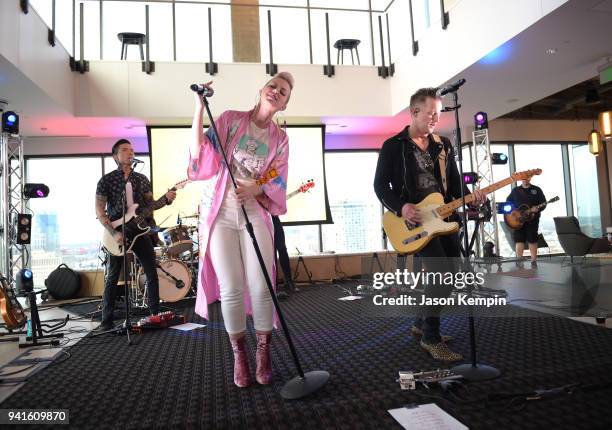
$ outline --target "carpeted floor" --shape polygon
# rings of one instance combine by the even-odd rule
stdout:
[[[70,410],[70,423],[73,428],[110,429],[225,428],[366,429],[399,427],[386,410],[408,404],[435,402],[472,429],[612,429],[611,387],[589,392],[578,391],[572,396],[529,402],[521,408],[507,399],[486,403],[485,396],[496,393],[529,392],[539,388],[551,388],[573,383],[591,384],[612,382],[612,331],[511,306],[506,309],[506,318],[481,318],[476,321],[480,361],[502,369],[503,377],[492,381],[467,384],[469,396],[462,401],[449,397],[436,399],[416,396],[413,392],[401,391],[396,381],[399,370],[433,369],[445,366],[428,357],[408,334],[411,322],[396,310],[374,307],[368,299],[349,302],[336,301],[346,292],[330,286],[304,288],[283,304],[304,370],[327,370],[332,374],[329,383],[316,395],[300,401],[285,401],[278,395],[283,383],[295,375],[288,347],[277,331],[273,340],[274,385],[266,387],[255,385],[246,389],[236,388],[232,382],[232,352],[221,320],[219,303],[211,306],[211,318],[206,328],[190,332],[167,330],[149,332],[137,338],[137,344],[127,347],[124,337],[108,336],[85,339],[70,349],[71,358],[37,374],[22,388],[0,406],[4,408],[66,408]],[[469,356],[467,321],[459,317],[443,318],[443,333],[454,335],[453,348]],[[202,322],[188,305],[186,311],[190,321]],[[255,341],[250,322],[249,347],[254,353]],[[442,396],[438,390],[432,390],[429,395]]]

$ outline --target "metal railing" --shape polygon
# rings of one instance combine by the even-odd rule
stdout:
[[[330,55],[325,55],[333,42],[329,35],[335,33],[336,37],[356,38],[361,40],[363,47],[370,51],[369,66],[379,66],[379,74],[383,77],[392,76],[394,67],[391,58],[391,36],[389,14],[393,14],[396,5],[410,0],[390,0],[383,11],[372,9],[372,0],[367,0],[367,7],[351,8],[313,6],[311,0],[305,0],[303,5],[268,4],[263,0],[259,5],[210,1],[165,0],[129,0],[130,7],[142,2],[143,14],[129,12],[131,24],[138,28],[142,26],[141,16],[145,16],[145,23],[152,35],[164,33],[171,34],[170,48],[162,50],[158,47],[150,46],[152,41],[148,31],[146,49],[158,61],[193,61],[194,54],[185,55],[185,40],[208,47],[208,52],[202,52],[201,59],[206,59],[210,74],[218,72],[212,54],[214,45],[217,56],[233,60],[233,55],[228,55],[228,46],[215,44],[212,29],[213,21],[217,31],[227,31],[231,24],[227,20],[227,8],[258,8],[261,16],[268,15],[268,43],[261,46],[262,61],[269,56],[268,69],[273,70],[275,65],[272,59],[273,48],[277,61],[283,59],[282,50],[288,51],[287,44],[299,44],[307,40],[307,49],[302,49],[304,62],[289,61],[285,63],[306,64],[326,64],[325,74],[332,76]],[[71,0],[71,8],[66,7],[70,0],[52,0],[50,17],[42,18],[49,27],[49,43],[53,45],[57,38],[65,46],[71,46],[73,63],[79,64],[79,71],[85,71],[86,59],[110,60],[110,31],[115,36],[114,19],[110,18],[109,8],[116,12],[118,4],[128,0]],[[185,15],[191,15],[192,11],[199,16],[208,13],[208,40],[204,40],[185,20]],[[304,32],[289,31],[285,34],[274,27],[276,39],[272,39],[273,22],[286,26],[284,13],[296,13],[304,11],[303,17],[294,18]],[[58,14],[72,13],[72,29],[59,32],[56,27]],[[167,23],[151,25],[148,18],[150,9],[160,15],[162,5],[167,8]],[[429,2],[440,2],[442,28],[446,28],[449,22],[448,13],[444,8],[445,0],[429,0]],[[85,27],[94,28],[99,42],[96,53],[95,43],[88,41],[91,31],[84,32]],[[41,9],[48,8],[41,0],[30,0],[30,6],[35,9],[39,4]],[[142,67],[149,74],[154,68],[154,64],[147,55],[147,66]],[[265,23],[260,30],[262,42],[265,37]],[[78,62],[75,57],[77,44],[81,55]],[[398,17],[398,19],[415,21],[415,17]],[[403,41],[399,41],[395,51],[401,51]],[[356,22],[360,24],[349,27],[342,24]],[[185,27],[193,31],[193,35],[185,34]],[[64,40],[67,34],[72,34],[72,40]],[[181,32],[182,40],[178,41],[177,31]],[[385,59],[385,35],[388,55]],[[410,27],[414,36],[414,22]],[[68,19],[61,22],[67,27]],[[419,46],[415,39],[412,46]],[[373,24],[378,20],[378,28]],[[124,31],[134,31],[128,27]],[[412,50],[416,56],[417,48]],[[355,34],[359,37],[349,37]]]

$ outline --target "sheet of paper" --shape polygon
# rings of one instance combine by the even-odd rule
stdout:
[[[347,297],[342,297],[337,300],[341,301],[351,301],[356,300],[363,299],[363,296],[345,296]]]
[[[393,409],[388,411],[398,423],[406,429],[415,430],[468,430],[468,428],[436,405],[432,403],[418,406]]]
[[[204,327],[206,326],[202,324],[192,323],[186,323],[184,324],[177,325],[170,327],[170,328],[182,331],[189,331]]]

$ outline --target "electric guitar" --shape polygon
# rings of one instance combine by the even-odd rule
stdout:
[[[443,195],[439,193],[432,193],[416,205],[422,219],[421,224],[411,225],[405,218],[396,216],[393,212],[387,211],[383,216],[383,224],[384,230],[394,249],[401,253],[413,254],[421,250],[434,238],[438,236],[452,234],[458,231],[459,223],[445,221],[456,209],[462,206],[462,198],[457,199],[445,204]],[[483,193],[488,194],[514,182],[541,174],[541,168],[522,172],[515,172],[510,177],[481,189]],[[471,194],[464,197],[466,204],[471,203],[475,197]]]
[[[304,183],[297,189],[292,192],[287,194],[286,199],[288,200],[296,195],[300,193],[304,193],[306,192],[315,186],[315,182],[311,179],[308,180],[308,181]]]
[[[544,203],[534,206],[530,208],[527,204],[524,204],[510,213],[504,215],[504,220],[509,227],[516,230],[522,228],[525,223],[531,221],[535,217],[536,213],[531,210],[534,208],[538,211],[544,207],[549,203],[559,201],[559,197],[555,195],[555,197]]]
[[[147,223],[145,219],[151,216],[152,212],[167,205],[166,204],[165,195],[155,201],[149,206],[142,208],[138,210],[139,204],[134,204],[127,207],[125,217],[126,222],[123,226],[123,217],[110,223],[115,231],[121,231],[125,237],[126,246],[128,252],[132,249],[133,245],[138,238],[148,233],[151,228]],[[118,256],[122,256],[123,252],[122,245],[119,244],[108,230],[104,229],[103,234],[102,243],[104,247],[111,255]],[[188,178],[175,184],[169,191],[172,191],[184,188],[186,184],[190,182]]]
[[[21,305],[17,300],[13,291],[7,281],[7,279],[0,275],[0,312],[7,328],[12,330],[13,329],[20,328],[24,326],[27,320],[26,316]]]

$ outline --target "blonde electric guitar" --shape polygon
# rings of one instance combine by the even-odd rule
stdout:
[[[123,218],[110,222],[114,229],[123,233],[125,237],[127,251],[129,252],[138,238],[148,233],[151,228],[146,222],[146,218],[150,216],[156,210],[166,206],[165,196],[153,202],[150,206],[139,209],[139,205],[136,203],[126,208],[125,227],[123,224]],[[103,246],[111,255],[118,256],[122,256],[123,252],[122,245],[118,244],[111,234],[105,228],[103,232],[102,242]],[[189,178],[175,184],[170,190],[176,190],[184,188],[186,184],[190,182]]]
[[[462,199],[457,199],[446,204],[441,193],[432,193],[416,205],[420,212],[422,221],[419,225],[411,226],[405,218],[396,216],[393,212],[386,212],[383,216],[383,226],[386,234],[395,250],[401,253],[412,254],[420,251],[435,237],[454,233],[458,231],[459,223],[444,221],[457,209],[462,206]],[[527,179],[535,175],[541,175],[542,169],[534,169],[526,171],[513,173],[510,177],[481,189],[483,193],[488,194],[514,182]],[[465,200],[466,204],[473,202],[473,195],[466,195]]]

